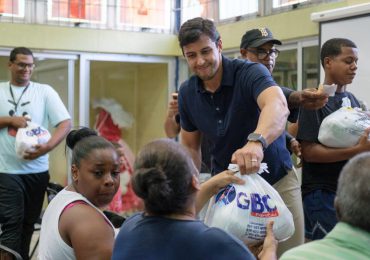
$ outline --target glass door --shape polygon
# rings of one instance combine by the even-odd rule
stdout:
[[[134,154],[146,143],[156,138],[164,137],[163,122],[165,117],[170,89],[174,89],[175,85],[175,76],[176,58],[144,56],[119,54],[82,54],[80,64],[80,90],[79,119],[80,125],[95,127],[97,121],[102,122],[96,119],[101,112],[101,103],[98,107],[94,105],[98,102],[110,100],[119,107],[133,119],[133,123],[129,126],[119,129],[121,135],[121,139],[127,143]]]

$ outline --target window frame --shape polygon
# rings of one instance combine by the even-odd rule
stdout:
[[[60,16],[52,16],[53,0],[47,0],[47,20],[50,21],[69,22],[76,23],[97,24],[106,24],[107,22],[107,0],[98,0],[100,1],[101,15],[100,20],[93,20],[77,18],[71,18]],[[56,0],[58,1],[58,5],[60,0]]]
[[[172,18],[171,9],[174,9],[171,5],[171,1],[169,0],[164,0],[165,11],[163,12],[168,12],[169,14],[165,19],[165,26],[153,26],[149,24],[145,24],[141,25],[132,23],[125,23],[121,21],[121,12],[122,0],[115,0],[115,4],[116,8],[115,12],[116,16],[116,24],[118,28],[133,28],[137,30],[143,30],[143,28],[150,30],[152,29],[155,30],[162,30],[170,32],[173,31],[172,24],[171,26]]]
[[[0,16],[6,17],[23,18],[25,17],[25,0],[12,0],[12,2],[17,1],[18,7],[18,13],[8,13],[4,12],[0,13]]]

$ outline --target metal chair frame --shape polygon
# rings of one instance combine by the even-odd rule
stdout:
[[[0,251],[2,251],[6,252],[10,254],[17,260],[23,260],[23,259],[20,254],[4,245],[0,244]]]
[[[48,182],[47,188],[46,190],[48,203],[56,196],[58,192],[62,190],[64,188],[62,185],[55,183],[50,182],[49,184]],[[33,256],[34,255],[39,243],[39,236],[33,248],[29,257],[32,258]],[[40,225],[40,226],[36,228],[35,227],[35,231],[40,231],[41,226],[41,222]],[[42,218],[41,216],[41,220],[42,222]]]

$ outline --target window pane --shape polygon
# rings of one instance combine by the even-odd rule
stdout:
[[[274,71],[273,72],[273,77],[276,82],[278,85],[288,87],[297,90],[297,50],[296,49],[292,50],[281,51],[278,58],[277,59]]]
[[[273,0],[273,8],[277,8],[291,5],[301,3],[309,1],[307,0]]]
[[[105,23],[106,21],[106,0],[48,0],[48,16],[50,20],[66,21],[77,22],[84,21],[82,22]]]
[[[144,1],[124,0],[119,0],[117,6],[118,4],[118,23],[121,25],[127,25],[137,27],[155,28],[162,29],[170,29],[171,8],[169,0],[148,0]]]
[[[0,16],[7,16],[20,17],[24,17],[24,4],[25,6],[24,0],[0,0]]]
[[[302,88],[313,88],[318,87],[319,81],[319,69],[320,65],[319,58],[319,47],[317,46],[313,46],[311,47],[307,47],[303,48],[303,77]]]
[[[243,0],[219,0],[219,16],[220,20],[226,19],[238,16],[254,13],[258,11],[258,0],[251,0],[247,1]]]
[[[183,23],[188,20],[197,17],[201,17],[205,18],[214,19],[215,18],[214,5],[211,0],[183,0],[182,2],[181,15],[181,19],[182,23]]]

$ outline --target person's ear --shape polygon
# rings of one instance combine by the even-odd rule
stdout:
[[[220,53],[222,52],[222,41],[221,36],[220,38],[216,43],[216,45]]]
[[[192,185],[193,189],[199,191],[200,189],[200,184],[199,180],[197,176],[193,175],[192,178]]]
[[[332,58],[330,57],[325,57],[324,60],[324,68],[329,68],[332,62]]]
[[[341,216],[340,208],[338,204],[338,200],[337,197],[335,197],[334,202],[334,207],[336,211],[337,218],[340,222]]]
[[[77,182],[78,180],[78,169],[76,165],[74,164],[71,165],[71,170],[72,178],[73,182]]]
[[[246,59],[247,55],[247,51],[248,52],[246,49],[242,48],[240,49],[240,53],[242,57],[242,58]]]

